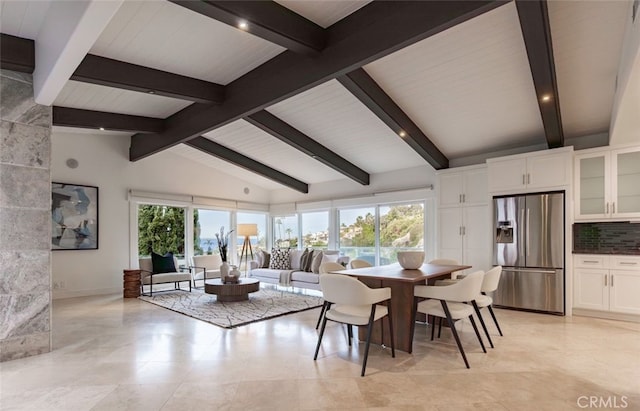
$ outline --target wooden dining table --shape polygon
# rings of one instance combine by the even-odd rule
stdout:
[[[356,277],[365,284],[372,288],[378,288],[387,287],[391,288],[391,311],[395,341],[395,348],[406,352],[411,353],[416,319],[414,308],[414,285],[433,285],[436,280],[447,278],[454,272],[471,268],[471,266],[461,265],[446,265],[424,264],[418,269],[413,270],[403,269],[398,263],[389,265],[344,270],[330,272],[334,274],[341,274]],[[390,346],[390,337],[386,317],[381,321],[376,322],[372,333],[371,342]],[[366,340],[366,327],[359,327],[359,340]]]

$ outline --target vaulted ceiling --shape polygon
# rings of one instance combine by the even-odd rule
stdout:
[[[468,157],[514,148],[534,146],[561,147],[567,141],[610,131],[624,31],[631,15],[631,1],[442,1],[376,2],[360,1],[125,1],[95,17],[104,23],[84,29],[86,53],[64,59],[73,66],[52,97],[54,130],[101,128],[131,134],[130,161],[139,161],[164,150],[272,189],[287,187],[305,193],[311,184],[347,178],[355,184],[368,184],[371,175],[428,164],[437,170]],[[2,67],[32,72],[39,43],[59,13],[57,2],[1,0]],[[79,17],[77,36],[83,36],[83,17]]]

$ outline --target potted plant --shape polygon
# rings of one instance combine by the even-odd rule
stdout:
[[[227,260],[227,254],[229,241],[229,237],[233,230],[231,230],[225,234],[224,231],[224,227],[221,227],[220,232],[215,234],[222,263],[220,267],[220,271],[221,279],[224,282],[227,277],[228,277],[230,268]]]

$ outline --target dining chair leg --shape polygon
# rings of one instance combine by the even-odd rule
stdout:
[[[479,341],[484,353],[487,353],[486,348],[484,344],[478,329],[476,325],[474,318],[473,320],[473,315],[470,315],[469,318],[474,330],[477,337]]]
[[[497,328],[501,337],[503,334],[501,330],[495,315],[491,305],[488,305],[487,307],[490,313]]]
[[[477,316],[486,335],[490,344],[491,348],[495,348],[487,328],[482,315],[481,314],[479,307],[478,308],[477,304],[475,300],[471,302],[473,306]]]
[[[450,313],[446,301],[442,300],[441,299],[441,303],[447,319],[449,325],[455,340],[459,350],[463,358],[465,364],[467,368],[471,368],[470,367],[460,340]]]
[[[318,355],[326,325],[327,321],[326,315],[323,319],[321,328],[318,340],[317,345],[314,356],[314,361],[316,360]]]
[[[439,317],[438,326],[438,339],[442,338],[441,337],[441,333],[442,325],[443,320],[442,317]]]
[[[348,345],[351,346],[352,346],[353,332],[353,327],[351,324],[347,324],[348,341]]]
[[[369,320],[367,333],[367,337],[364,356],[363,361],[361,376],[364,377],[369,350],[371,337],[372,333],[374,319],[375,315],[376,305],[374,304],[371,309],[371,312]]]
[[[315,329],[317,330],[318,329],[326,311],[327,306],[328,302],[326,301],[324,301],[321,310],[320,315],[319,315]]]
[[[391,344],[392,358],[395,358],[395,342],[394,335],[392,318],[391,301],[389,301],[387,306],[388,310],[388,320],[389,328],[390,340]]]
[[[435,317],[432,317],[431,329],[431,341],[435,340],[434,339],[435,325]]]

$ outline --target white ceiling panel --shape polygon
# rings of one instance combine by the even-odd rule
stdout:
[[[167,1],[126,1],[113,18],[91,50],[92,54],[192,77],[225,85],[279,54],[286,49],[267,41]]]
[[[335,180],[344,178],[344,176],[276,138],[243,120],[239,120],[205,134],[209,139],[247,156],[306,183],[316,183]]]
[[[0,32],[23,38],[35,39],[44,20],[50,4],[50,0],[3,0],[0,4]]]
[[[215,174],[215,169],[226,174],[257,185],[267,190],[283,189],[282,185],[237,166],[184,144],[179,144],[167,150],[169,152],[182,157],[187,161],[193,161],[208,167],[212,168],[211,177],[212,184],[215,184],[215,179],[220,177]]]
[[[544,141],[544,133],[515,6],[512,2],[367,65],[365,69],[447,157],[454,158],[529,143]]]
[[[278,3],[286,7],[300,15],[324,28],[328,27],[359,9],[369,3],[372,0],[274,0]]]
[[[74,81],[68,81],[54,102],[55,106],[101,111],[159,118],[165,118],[191,104],[191,102],[162,96],[143,93]]]
[[[270,107],[267,110],[315,140],[359,167],[371,174],[423,165],[427,162],[407,145],[376,116],[355,97],[335,80],[332,80]]]
[[[564,134],[568,138],[608,131],[610,123],[615,92],[617,74],[625,25],[628,19],[629,1],[579,1],[549,1],[549,13],[555,64]]]

